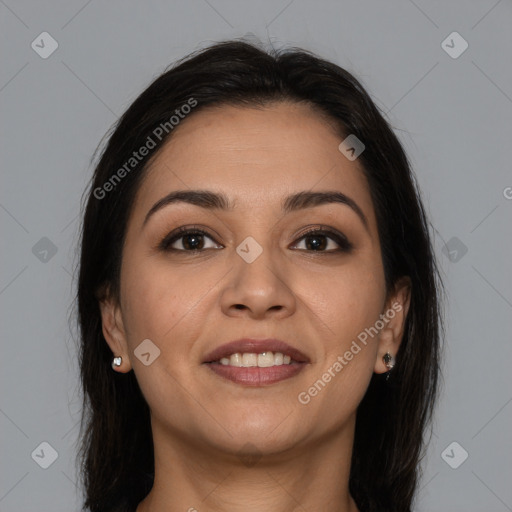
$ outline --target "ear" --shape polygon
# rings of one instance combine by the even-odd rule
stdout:
[[[115,371],[126,373],[132,369],[131,363],[129,357],[128,347],[125,330],[123,322],[121,308],[117,299],[110,292],[110,288],[106,288],[106,290],[98,300],[101,312],[102,326],[102,331],[106,341],[113,354],[111,358],[121,356],[122,359],[121,366],[115,367]]]
[[[385,306],[380,317],[385,325],[380,331],[379,336],[378,349],[374,372],[379,374],[389,371],[383,360],[384,355],[389,352],[395,359],[404,334],[404,329],[411,298],[411,281],[409,277],[405,276],[397,281],[392,291],[388,296]]]

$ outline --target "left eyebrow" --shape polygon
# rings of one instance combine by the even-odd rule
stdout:
[[[171,204],[179,202],[183,202],[198,206],[206,209],[231,211],[234,209],[234,205],[225,194],[206,190],[178,190],[170,193],[159,200],[153,205],[146,215],[143,223],[143,227],[152,215],[157,211]],[[286,197],[282,204],[282,210],[284,214],[304,209],[311,208],[326,204],[336,203],[348,206],[357,214],[367,230],[369,229],[367,219],[363,212],[354,200],[341,192],[333,191],[316,192],[306,191],[302,191]]]
[[[332,203],[336,203],[348,206],[357,214],[367,230],[369,230],[368,221],[362,210],[355,201],[348,196],[340,192],[334,191],[316,192],[304,191],[288,196],[285,200],[282,207],[284,214],[302,209],[309,208]]]

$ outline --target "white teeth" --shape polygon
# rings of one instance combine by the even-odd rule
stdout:
[[[274,356],[272,352],[266,352],[258,354],[258,366],[261,367],[267,367],[274,366]]]
[[[279,352],[274,353],[272,352],[264,352],[262,353],[235,353],[228,357],[224,357],[220,359],[220,364],[238,367],[267,367],[291,364],[291,357],[288,355],[284,355]]]
[[[242,356],[242,366],[245,367],[253,367],[258,366],[257,354],[253,353],[243,353]]]
[[[230,356],[230,365],[232,366],[241,367],[242,365],[242,355],[239,353],[235,353]]]

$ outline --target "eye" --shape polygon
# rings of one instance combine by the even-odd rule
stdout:
[[[350,252],[353,248],[353,246],[343,234],[336,231],[316,227],[316,228],[311,229],[302,235],[299,240],[304,241],[307,250],[315,252],[324,252],[328,253],[339,252]],[[334,247],[326,251],[329,245],[329,239],[337,244],[338,248]]]
[[[181,227],[167,235],[159,244],[159,249],[163,251],[174,252],[200,252],[207,249],[218,248],[223,248],[214,241],[211,235],[200,227]],[[307,251],[325,253],[350,252],[354,247],[343,234],[330,229],[315,227],[302,234],[300,238],[298,239],[300,243],[292,247],[296,248],[303,242]],[[209,239],[214,245],[207,246],[205,243],[205,239]],[[334,248],[329,246],[334,242]]]
[[[166,251],[170,251],[193,252],[211,248],[219,248],[215,244],[209,247],[205,247],[205,238],[210,239],[213,243],[213,238],[205,231],[199,228],[189,227],[181,227],[166,236],[159,244],[159,249]],[[173,247],[173,245],[177,245],[177,247]]]

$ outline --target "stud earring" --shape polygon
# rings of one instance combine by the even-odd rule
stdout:
[[[112,369],[116,370],[115,369],[115,368],[121,366],[122,360],[123,359],[119,356],[120,357],[114,357],[112,363]]]
[[[388,352],[382,358],[384,362],[386,367],[390,370],[394,367],[396,362],[394,357]]]

